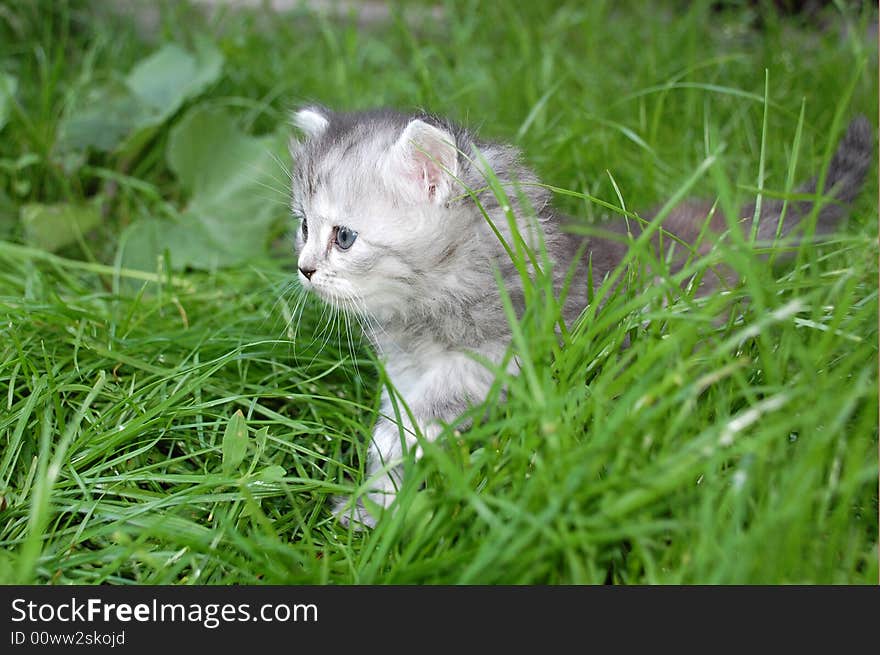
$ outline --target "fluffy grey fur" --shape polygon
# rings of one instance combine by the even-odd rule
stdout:
[[[438,435],[443,423],[455,420],[468,406],[483,400],[494,377],[469,354],[473,352],[497,364],[503,360],[511,335],[501,304],[494,271],[499,271],[518,313],[524,309],[523,281],[467,188],[471,190],[507,243],[514,243],[505,212],[513,212],[518,230],[533,248],[542,237],[551,260],[557,290],[579,249],[591,263],[594,283],[598,285],[626,254],[624,239],[585,239],[563,231],[563,219],[550,207],[550,195],[511,145],[485,141],[458,125],[438,116],[382,110],[340,114],[314,105],[297,112],[293,119],[305,137],[293,143],[292,206],[302,225],[296,240],[301,283],[325,301],[357,316],[373,346],[384,359],[389,378],[412,412],[416,425],[407,418],[398,423],[387,391],[383,394],[381,412],[372,434],[367,470],[370,500],[381,508],[390,505],[400,481],[400,463],[406,449],[416,447],[416,430],[430,441]],[[855,119],[831,162],[825,185],[843,205],[854,199],[871,162],[874,136],[866,118]],[[665,218],[664,229],[693,244],[709,213],[710,205],[687,201]],[[579,264],[564,306],[565,320],[574,321],[587,303],[587,267]],[[376,520],[359,501],[340,499],[335,510],[343,521],[372,526]],[[764,240],[775,237],[781,204],[771,200],[763,205],[757,237]],[[829,232],[845,213],[841,204],[826,205],[818,215],[817,232]],[[810,201],[791,205],[782,234],[788,234],[812,208]],[[488,189],[489,168],[508,191],[509,208]],[[719,234],[728,224],[717,211],[709,224]],[[341,227],[357,235],[348,248],[337,236]],[[815,180],[798,191],[815,192]],[[755,206],[741,213],[749,221]],[[523,198],[531,207],[520,207]]]

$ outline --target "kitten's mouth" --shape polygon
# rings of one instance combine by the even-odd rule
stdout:
[[[359,293],[350,282],[344,278],[333,276],[329,278],[324,277],[318,272],[306,280],[301,274],[300,279],[301,288],[320,299],[320,301],[336,309],[357,314],[370,314],[374,309],[373,304],[374,300],[382,300],[382,292],[377,294],[375,290],[367,290]]]
[[[322,288],[314,283],[309,283],[306,287],[308,291],[314,294],[323,302],[339,309],[350,311],[356,311],[358,302],[356,298],[331,290]]]

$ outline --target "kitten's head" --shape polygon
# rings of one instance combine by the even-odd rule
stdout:
[[[470,148],[469,138],[463,130],[428,115],[409,116],[388,110],[343,114],[312,106],[299,110],[293,120],[305,137],[291,144],[294,167],[292,178],[292,208],[300,223],[296,237],[300,282],[324,300],[350,310],[384,317],[431,292],[431,284],[436,282],[436,267],[449,259],[459,240],[466,238],[468,220],[473,222],[473,208],[466,209],[461,201],[464,191],[456,181],[467,161],[460,152]]]

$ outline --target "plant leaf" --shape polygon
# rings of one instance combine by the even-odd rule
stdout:
[[[229,420],[226,427],[222,441],[222,465],[224,473],[231,474],[241,464],[245,457],[248,443],[246,422],[241,410],[237,410]]]
[[[278,481],[284,478],[287,473],[286,469],[282,466],[278,465],[270,465],[260,470],[257,474],[257,478],[264,481]]]
[[[112,151],[138,125],[153,121],[152,112],[135,97],[121,84],[115,83],[89,91],[84,107],[64,116],[59,126],[58,139],[59,147],[64,151],[81,150],[92,148],[101,151]]]
[[[231,116],[223,109],[197,107],[185,115],[171,131],[168,144],[167,157],[169,166],[177,175],[184,187],[205,206],[210,205],[211,198],[219,198],[215,204],[222,205],[231,197],[238,196],[243,189],[251,188],[259,181],[264,181],[273,171],[277,171],[277,163],[271,161],[268,150],[271,139],[251,137],[243,133]]]
[[[21,207],[20,213],[24,239],[28,243],[43,249],[54,252],[76,241],[78,234],[84,234],[98,225],[101,221],[101,214],[96,204],[58,204],[54,205],[28,204]]]
[[[170,132],[167,151],[168,164],[190,196],[190,201],[175,222],[146,219],[132,225],[124,238],[123,261],[127,267],[155,270],[156,256],[166,249],[170,250],[172,266],[176,269],[190,267],[207,270],[239,264],[265,255],[270,228],[275,220],[285,215],[286,207],[281,179],[283,175],[276,160],[284,150],[284,138],[280,135],[253,137],[243,133],[229,114],[221,109],[196,107],[186,114]],[[148,235],[150,239],[141,239],[138,235]]]
[[[199,39],[196,44],[196,52],[191,54],[176,44],[168,44],[137,64],[130,72],[125,79],[126,86],[142,104],[152,110],[155,122],[160,122],[178,110],[187,99],[200,95],[206,88],[220,77],[223,65],[223,57],[213,44],[204,39]]]
[[[222,74],[223,56],[209,40],[201,39],[196,42],[195,52],[191,53],[174,44],[166,45],[134,66],[123,80],[91,89],[82,105],[65,114],[59,126],[58,143],[63,151],[91,148],[102,151],[113,151],[129,140],[154,128],[168,119],[188,100],[198,96]]]

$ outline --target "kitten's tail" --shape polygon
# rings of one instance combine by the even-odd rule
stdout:
[[[824,194],[834,199],[822,206],[817,215],[815,235],[827,234],[835,230],[848,213],[850,204],[857,196],[863,185],[872,161],[874,141],[872,128],[866,116],[859,115],[852,120],[829,165],[824,183]],[[786,215],[782,217],[783,202],[777,199],[765,200],[760,213],[757,237],[760,242],[772,242],[778,234],[784,238],[811,214],[815,203],[811,200],[789,202]],[[798,195],[816,195],[819,179],[816,177],[795,190]],[[747,223],[754,215],[755,204],[751,204],[741,215]]]
[[[830,199],[818,209],[814,235],[819,236],[833,232],[849,213],[849,205],[856,197],[861,189],[872,162],[874,147],[873,130],[867,118],[858,115],[850,124],[829,164],[823,186],[823,194]],[[671,233],[686,243],[697,245],[698,254],[706,255],[713,246],[713,238],[699,239],[709,216],[709,232],[718,235],[724,234],[729,225],[721,211],[712,211],[712,202],[686,200],[673,209],[663,222],[663,230]],[[761,246],[773,243],[778,236],[787,237],[809,218],[815,207],[813,199],[789,201],[783,216],[783,200],[763,198],[756,236]],[[757,204],[753,202],[742,210],[739,215],[744,230],[749,233]],[[795,193],[801,196],[815,196],[819,185],[818,176],[796,189]],[[729,285],[735,280],[735,275],[725,267],[719,267],[715,273]],[[711,290],[717,282],[716,276],[707,276],[702,283],[703,293]],[[683,252],[675,258],[674,270],[685,264],[686,258]],[[659,247],[660,239],[656,234],[653,240]]]
[[[819,210],[816,219],[815,235],[823,235],[834,231],[849,212],[849,205],[858,195],[872,162],[874,143],[873,130],[867,118],[858,115],[850,124],[830,162],[824,181],[823,193],[830,198]],[[762,202],[756,237],[761,244],[771,244],[778,235],[785,238],[810,216],[816,202],[812,199],[789,201],[783,217],[783,200],[765,197]],[[707,216],[711,215],[709,227],[712,233],[720,235],[729,227],[721,211],[712,212],[712,203],[688,199],[674,208],[664,221],[663,229],[691,244],[697,243]],[[739,215],[744,229],[748,234],[755,212],[756,202],[743,208]],[[815,196],[820,178],[816,177],[794,191],[801,196]],[[711,238],[701,241],[698,251],[705,255],[711,248]]]

